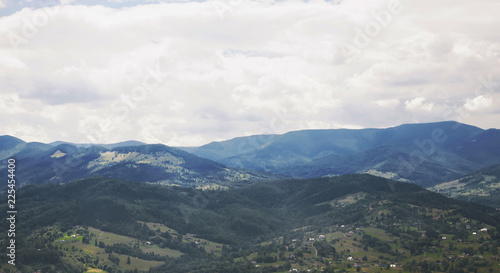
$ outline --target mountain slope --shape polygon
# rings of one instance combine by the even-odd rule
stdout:
[[[446,196],[461,200],[463,200],[490,206],[500,208],[500,165],[494,165],[480,170],[456,180],[439,184],[431,188],[430,189]]]
[[[23,221],[18,230],[18,263],[29,269],[49,265],[64,272],[82,272],[88,264],[113,273],[125,268],[132,270],[125,262],[126,256],[141,257],[141,261],[163,261],[161,266],[153,268],[149,272],[263,272],[251,262],[257,262],[271,272],[286,272],[295,267],[305,271],[320,267],[340,269],[352,268],[355,262],[370,272],[378,272],[381,263],[396,263],[407,271],[418,272],[423,265],[415,262],[425,260],[428,266],[438,266],[444,258],[450,267],[468,268],[461,255],[484,255],[472,263],[483,272],[497,264],[500,237],[495,227],[500,224],[500,213],[492,208],[451,199],[425,190],[413,184],[397,182],[368,175],[347,175],[338,177],[307,179],[291,179],[252,184],[224,191],[214,190],[203,191],[190,188],[162,186],[99,178],[91,178],[60,185],[26,186],[18,192],[19,218]],[[166,257],[156,253],[171,253],[173,249],[185,253],[178,258]],[[128,240],[129,244],[106,240],[106,235]],[[85,244],[83,238],[72,240],[68,235],[82,233],[89,243]],[[472,233],[485,228],[489,230],[475,237]],[[113,256],[122,257],[122,263],[113,263]],[[0,204],[0,211],[5,214],[7,204]],[[0,246],[4,245],[6,240],[0,238]],[[346,257],[354,257],[356,261],[350,262]],[[61,270],[66,267],[80,270]],[[50,259],[42,253],[51,254]],[[449,242],[442,240],[447,235]],[[61,237],[68,241],[61,243]],[[5,261],[5,254],[0,260]]]
[[[224,186],[236,181],[251,181],[276,177],[255,171],[248,171],[229,168],[222,164],[207,159],[201,158],[181,150],[162,145],[139,145],[109,149],[101,146],[93,146],[86,148],[79,147],[69,144],[62,144],[54,147],[46,144],[19,142],[15,148],[9,148],[9,156],[17,160],[17,170],[18,186],[30,184],[63,183],[78,179],[96,175],[137,181],[138,182],[151,182],[189,186],[202,186],[215,185]],[[7,164],[2,164],[0,171],[5,170]],[[1,160],[6,162],[7,158]]]
[[[450,150],[455,153],[462,155],[466,159],[470,161],[476,162],[480,164],[484,167],[500,163],[500,129],[489,129],[477,134],[472,135],[471,137],[461,142]]]
[[[386,129],[371,129],[351,130],[345,129],[323,130],[310,130],[291,132],[281,135],[255,136],[208,144],[197,148],[188,148],[192,153],[215,160],[229,166],[259,170],[299,177],[315,177],[367,172],[380,173],[395,173],[394,177],[403,181],[413,181],[420,185],[427,186],[459,177],[486,166],[500,162],[500,134],[498,130],[483,130],[479,128],[454,122],[441,122],[422,124],[408,124]]]
[[[40,152],[45,151],[52,147],[49,145],[37,142],[26,143],[26,142],[22,140],[8,135],[3,135],[5,136],[0,136],[0,160],[7,159],[13,155],[18,154],[24,157],[29,157]]]

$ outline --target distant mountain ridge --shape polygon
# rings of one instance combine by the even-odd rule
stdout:
[[[220,162],[229,166],[263,171],[305,178],[369,172],[391,174],[393,179],[404,181],[412,181],[423,186],[430,186],[457,178],[471,172],[490,165],[500,163],[500,130],[495,129],[485,130],[469,125],[450,121],[444,122],[417,124],[407,124],[385,129],[364,129],[356,130],[346,129],[306,130],[290,132],[280,135],[269,135],[242,137],[220,142],[214,142],[198,147],[181,148],[194,154]]]
[[[52,146],[57,146],[63,144],[68,144],[83,148],[87,148],[93,146],[101,146],[106,148],[111,149],[119,147],[133,146],[137,146],[146,145],[146,143],[141,142],[133,140],[128,140],[130,141],[125,141],[116,143],[108,144],[102,144],[82,143],[74,143],[62,141],[56,141],[48,144]]]
[[[8,157],[17,160],[17,167],[16,171],[18,186],[31,184],[64,183],[74,180],[92,176],[99,176],[130,180],[137,182],[150,182],[166,184],[198,187],[207,186],[226,186],[237,181],[251,181],[276,178],[277,176],[249,170],[240,170],[228,167],[221,163],[199,157],[179,149],[159,144],[142,145],[138,142],[128,142],[98,146],[87,147],[64,143],[57,146],[35,142],[27,143],[17,138],[9,136],[0,136],[0,161],[4,162],[0,165],[0,171],[6,171]],[[121,146],[130,144],[134,146]]]
[[[429,187],[453,180],[494,164],[500,164],[500,129],[485,129],[450,121],[433,123],[409,124],[383,129],[334,129],[294,131],[279,135],[257,135],[210,143],[199,147],[183,147],[175,148],[162,145],[149,145],[134,141],[100,145],[80,144],[57,142],[46,144],[35,142],[27,143],[12,136],[0,136],[0,161],[13,156],[23,160],[22,168],[29,173],[24,182],[35,184],[82,178],[91,175],[100,175],[123,179],[135,179],[141,182],[162,182],[183,185],[209,185],[220,184],[229,185],[230,181],[264,179],[278,177],[296,177],[301,178],[324,177],[355,173],[368,173],[406,182],[413,182],[425,187]]]

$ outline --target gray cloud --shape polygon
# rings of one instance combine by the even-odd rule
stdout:
[[[390,11],[390,1],[308,1],[236,1],[221,12],[212,2],[156,3],[148,1],[114,2],[106,7],[78,1],[52,9],[28,8],[0,18],[0,93],[5,100],[0,108],[2,119],[15,118],[17,123],[0,126],[1,133],[21,136],[27,140],[50,141],[56,140],[113,142],[132,139],[154,143],[160,142],[171,145],[196,145],[243,135],[266,133],[281,133],[297,129],[384,127],[410,122],[422,122],[452,119],[483,127],[500,127],[497,110],[500,105],[497,84],[500,80],[500,39],[495,27],[500,22],[494,8],[499,6],[494,0],[464,1],[400,1],[400,10],[391,14],[385,22],[379,16]],[[352,52],[346,52],[346,45],[354,47]]]

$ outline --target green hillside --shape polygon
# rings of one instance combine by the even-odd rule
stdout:
[[[190,188],[170,187],[94,177],[61,185],[26,186],[18,192],[18,268],[23,272],[43,268],[48,272],[83,272],[89,268],[109,272],[270,272],[289,272],[292,268],[302,272],[330,272],[362,270],[368,272],[452,272],[456,269],[483,272],[500,269],[494,260],[498,258],[500,213],[492,208],[449,199],[413,184],[397,182],[369,175],[347,175],[337,177],[308,179],[292,179],[263,182],[225,190],[199,190]],[[0,210],[6,212],[6,205],[1,205]],[[2,231],[9,229],[4,221]],[[1,246],[6,245],[6,240],[2,239]],[[3,265],[7,257],[1,257]],[[390,264],[398,266],[391,269]]]
[[[494,165],[487,168],[485,168],[471,174],[455,180],[437,185],[431,188],[430,189],[446,196],[461,200],[473,202],[498,208],[500,208],[500,165]]]

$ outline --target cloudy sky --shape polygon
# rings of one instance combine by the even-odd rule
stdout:
[[[484,128],[500,128],[500,0],[389,0],[275,1],[271,0],[161,1],[116,0],[98,1],[47,0],[43,1],[0,0],[0,135],[9,134],[27,141],[49,142],[59,140],[83,143],[109,143],[133,139],[149,143],[162,143],[175,146],[199,145],[244,135],[285,132],[294,130],[320,128],[382,128],[408,123],[454,120]]]

